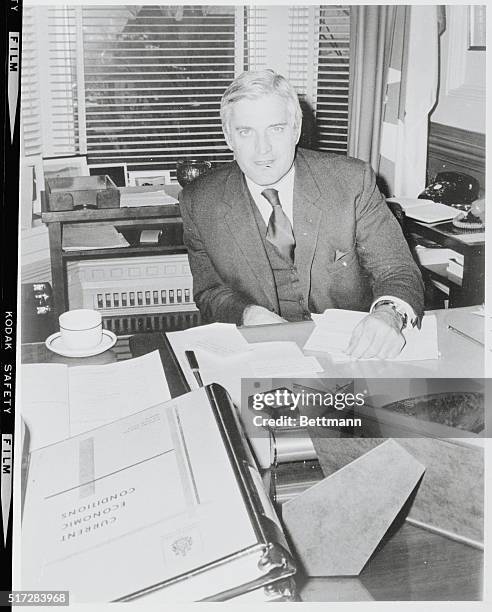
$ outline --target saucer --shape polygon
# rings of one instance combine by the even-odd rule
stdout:
[[[100,354],[114,346],[117,340],[116,335],[111,331],[103,329],[102,332],[102,339],[100,343],[94,347],[83,349],[74,349],[66,347],[63,343],[61,336],[61,332],[57,332],[51,335],[46,339],[45,344],[48,349],[57,354],[67,357],[87,357]]]

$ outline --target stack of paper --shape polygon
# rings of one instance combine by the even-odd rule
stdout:
[[[62,250],[69,251],[117,248],[130,246],[127,240],[118,232],[114,226],[97,223],[80,223],[78,224],[66,224],[63,229]]]
[[[345,351],[349,344],[352,333],[356,326],[368,313],[338,309],[328,309],[321,315],[312,315],[315,325],[315,329],[304,346],[304,350],[325,352],[329,354],[335,363],[354,360]],[[436,316],[427,314],[423,319],[421,329],[409,327],[403,331],[406,343],[402,351],[394,360],[399,361],[438,359],[437,327]]]
[[[450,259],[453,258],[457,261],[463,262],[463,255],[461,255],[457,252],[448,248],[430,248],[420,245],[416,245],[415,249],[415,253],[420,264],[424,266],[439,264],[447,264]]]
[[[175,204],[179,203],[177,199],[167,194],[165,190],[162,186],[132,186],[130,187],[120,188],[121,199],[120,204],[121,207],[128,207],[149,206]]]

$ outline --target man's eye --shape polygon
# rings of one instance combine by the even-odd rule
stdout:
[[[277,126],[273,126],[272,128],[272,131],[275,133],[282,133],[284,131],[285,127],[281,125]]]
[[[249,128],[247,128],[239,130],[239,134],[242,136],[246,136],[250,135],[251,131]]]

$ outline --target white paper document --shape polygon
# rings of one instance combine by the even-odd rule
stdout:
[[[305,357],[297,345],[293,342],[265,342],[261,343],[252,343],[250,351],[226,359],[222,359],[200,350],[195,351],[204,385],[215,382],[221,385],[227,390],[233,401],[237,406],[241,406],[241,381],[245,378],[253,378],[314,377],[323,370],[317,359],[313,357]],[[185,364],[185,374],[188,378],[189,365]]]
[[[99,223],[84,223],[80,224],[64,224],[63,233],[62,250],[67,251],[87,250],[96,249],[118,248],[130,246],[128,242],[121,233],[118,232],[114,226],[106,225],[102,225]]]
[[[442,221],[450,220],[457,216],[459,212],[456,208],[440,203],[425,199],[392,197],[387,199],[388,202],[398,203],[402,207],[407,217],[426,223],[434,223]]]
[[[121,199],[120,204],[121,207],[134,207],[145,206],[168,205],[177,204],[178,200],[174,197],[168,194],[162,186],[130,186],[126,187],[120,188]]]
[[[312,315],[315,323],[315,328],[304,346],[304,350],[324,352],[329,354],[335,363],[355,360],[344,352],[348,346],[353,329],[368,314],[363,312],[335,309],[328,309],[321,315]],[[413,328],[408,328],[403,331],[406,343],[402,351],[394,360],[399,361],[409,361],[435,359],[439,358],[437,335],[437,323],[435,315],[425,315],[422,321],[421,329]]]
[[[69,367],[62,364],[27,364],[22,366],[21,391],[21,414],[29,430],[31,438],[31,450],[53,443],[103,425],[158,404],[171,398],[158,350],[141,357],[106,365]]]
[[[234,324],[220,323],[218,322],[211,324],[187,329],[179,333],[186,337],[190,344],[190,350],[200,349],[209,353],[214,354],[220,357],[225,357],[242,353],[246,351],[250,350],[250,346]]]
[[[225,354],[221,356],[203,345],[202,337],[191,334],[189,329],[183,332],[170,332],[167,336],[183,372],[191,388],[197,388],[197,383],[185,355],[185,351],[190,350],[195,352],[201,377],[204,384],[209,384],[215,382],[223,386],[228,392],[235,404],[240,406],[241,392],[241,379],[246,378],[305,377],[315,376],[324,370],[315,357],[306,357],[298,346],[293,342],[267,342],[247,344],[248,350],[233,354]],[[237,333],[244,339],[236,328]],[[199,332],[200,328],[194,328]]]

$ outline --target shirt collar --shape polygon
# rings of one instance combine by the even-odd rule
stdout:
[[[257,184],[245,175],[247,185],[251,193],[255,199],[262,197],[261,195],[264,190],[270,188],[276,189],[280,194],[293,193],[295,170],[295,164],[293,164],[289,171],[278,181],[274,184],[263,186]]]

